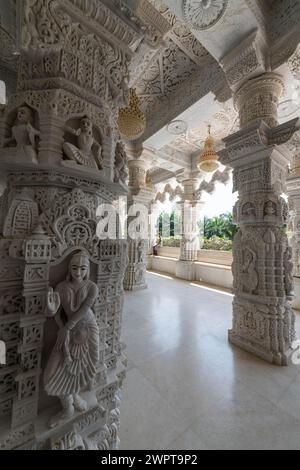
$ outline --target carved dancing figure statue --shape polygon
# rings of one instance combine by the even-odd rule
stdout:
[[[102,169],[103,167],[102,148],[100,144],[96,141],[93,135],[93,126],[92,121],[87,117],[83,117],[80,122],[80,127],[76,130],[70,127],[65,127],[65,131],[77,137],[77,147],[69,142],[64,142],[63,149],[67,157],[72,161],[77,163],[91,168]],[[96,158],[92,151],[93,147],[97,148]],[[68,165],[68,163],[64,162],[64,164]]]
[[[242,284],[247,292],[252,293],[256,289],[258,282],[258,275],[255,269],[256,262],[257,258],[256,254],[251,248],[247,247],[244,252],[244,262],[242,266],[241,279]]]
[[[90,387],[94,379],[99,358],[99,331],[92,307],[98,294],[98,289],[95,283],[89,280],[90,263],[89,258],[85,253],[79,252],[73,256],[69,264],[67,279],[59,284],[54,291],[50,289],[48,293],[46,312],[47,317],[55,317],[60,327],[56,342],[47,364],[44,375],[44,385],[48,396],[55,396],[59,398],[64,409],[50,419],[49,426],[54,427],[73,416],[75,410],[84,412],[87,408],[87,404],[79,395],[83,390]],[[59,316],[64,313],[65,323]]]
[[[18,108],[17,115],[17,119],[12,129],[12,137],[4,140],[4,146],[8,146],[11,144],[16,144],[14,151],[14,155],[20,156],[29,162],[37,164],[36,141],[36,137],[40,137],[40,132],[34,128],[33,123],[33,114],[31,109],[27,106],[22,106]]]
[[[143,262],[143,244],[142,240],[140,240],[137,247],[138,261],[139,263]]]
[[[114,182],[118,182],[120,181],[124,183],[126,183],[126,179],[128,178],[127,163],[127,158],[126,153],[124,147],[122,143],[118,142],[116,146],[115,157],[115,171]]]
[[[293,261],[292,263],[293,256],[293,252],[292,247],[289,246],[286,251],[284,255],[284,261],[283,259],[285,271],[285,284],[287,295],[293,295],[294,282],[293,281]]]

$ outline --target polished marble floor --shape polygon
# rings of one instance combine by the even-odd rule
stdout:
[[[148,273],[148,290],[125,294],[123,330],[123,341],[127,344],[128,372],[124,386],[121,410],[121,427],[120,431],[121,449],[168,449],[172,450],[215,449],[300,449],[300,366],[282,367],[272,366],[229,344],[227,340],[227,331],[231,326],[231,308],[232,296],[227,292],[153,273]],[[300,338],[300,313],[297,313],[297,331]]]

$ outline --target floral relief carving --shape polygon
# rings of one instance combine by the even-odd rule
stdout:
[[[23,20],[22,29],[22,46],[26,49],[31,49],[36,53],[40,48],[45,49],[48,47],[59,46],[69,36],[71,29],[71,21],[70,17],[59,9],[59,2],[55,0],[35,0],[23,2],[23,11],[21,16]]]

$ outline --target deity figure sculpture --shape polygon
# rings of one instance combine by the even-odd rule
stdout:
[[[36,137],[40,137],[40,132],[33,127],[33,114],[31,109],[27,106],[22,106],[18,108],[16,121],[12,129],[12,136],[9,138],[4,140],[4,146],[8,146],[12,144],[16,144],[13,150],[14,156],[20,156],[23,161],[37,164],[36,141]]]
[[[127,158],[126,153],[124,147],[122,143],[118,142],[116,146],[115,157],[115,166],[114,170],[115,170],[114,182],[118,182],[120,181],[124,183],[126,183],[127,177],[128,179],[127,162]]]
[[[85,253],[79,252],[73,256],[69,264],[67,279],[59,284],[54,291],[50,289],[48,293],[46,312],[47,317],[55,317],[60,328],[58,332],[57,340],[48,361],[44,375],[45,390],[49,396],[55,396],[59,398],[64,409],[50,419],[49,426],[54,427],[72,417],[75,411],[85,411],[87,407],[87,402],[80,397],[79,393],[91,387],[94,379],[99,358],[99,331],[92,307],[98,294],[98,289],[95,283],[89,280],[90,263],[89,258]]]
[[[77,146],[74,145],[68,142],[64,142],[63,149],[70,161],[64,161],[64,165],[77,164],[83,165],[91,168],[102,169],[103,167],[102,149],[100,144],[95,139],[93,133],[93,126],[92,121],[87,117],[83,117],[80,122],[80,127],[76,130],[70,127],[65,127],[65,131],[77,137]],[[93,147],[97,148],[96,155],[94,157]]]
[[[242,209],[242,214],[247,218],[251,218],[255,217],[256,213],[255,212],[255,208],[252,203],[249,202],[245,204],[244,205]]]
[[[273,221],[276,216],[276,207],[275,203],[271,201],[267,201],[264,207],[264,220],[266,221],[270,220]]]

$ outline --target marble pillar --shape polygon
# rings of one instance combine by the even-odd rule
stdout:
[[[235,103],[240,115],[241,130],[224,139],[226,147],[220,154],[222,163],[233,168],[234,191],[238,191],[239,198],[234,208],[235,221],[239,227],[233,243],[233,263],[232,267],[234,280],[233,323],[229,335],[230,342],[272,363],[279,365],[290,365],[292,350],[292,345],[295,338],[295,319],[290,302],[293,296],[293,276],[292,253],[285,231],[288,213],[288,206],[282,195],[285,191],[287,170],[291,155],[289,150],[285,144],[295,132],[297,125],[295,120],[279,126],[277,120],[277,105],[283,89],[282,77],[274,73],[265,73],[259,77],[246,81],[235,93]]]
[[[128,204],[128,227],[127,229],[128,233],[127,237],[128,241],[128,264],[125,275],[124,284],[124,289],[130,291],[144,289],[147,287],[146,280],[146,272],[148,259],[149,229],[149,212],[154,194],[152,189],[147,188],[146,183],[146,177],[148,166],[147,162],[142,159],[142,147],[137,153],[137,149],[129,149],[128,152],[132,159],[128,161],[129,177],[129,192],[127,200]],[[134,233],[130,233],[130,224],[137,228]]]
[[[200,212],[200,204],[195,195],[197,184],[197,178],[189,178],[181,180],[183,188],[183,193],[182,200],[177,204],[180,212],[181,230],[180,255],[176,265],[176,277],[188,280],[192,280],[195,278],[194,269],[194,261],[196,261],[198,256],[198,250],[200,249],[199,240],[199,229],[198,225]]]
[[[298,309],[300,308],[300,285],[300,166],[299,139],[296,140],[296,145],[292,145],[292,150],[294,154],[294,157],[292,161],[290,171],[287,180],[287,192],[290,209],[290,222],[288,228],[289,228],[290,242],[293,252],[293,270],[294,280],[295,298],[293,302],[293,306]]]
[[[125,184],[125,160],[116,123],[119,106],[126,104],[126,80],[132,45],[138,39],[136,26],[122,20],[102,3],[97,1],[97,13],[91,23],[85,2],[45,0],[41,2],[21,2],[26,9],[21,11],[22,37],[18,89],[1,112],[0,169],[6,175],[7,187],[0,201],[0,340],[5,342],[7,351],[6,362],[0,369],[0,449],[90,449],[105,450],[118,448],[119,394],[126,371],[126,363],[120,338],[124,275],[127,257],[127,242],[123,240],[101,239],[97,237],[97,210],[102,203],[112,203],[127,192]],[[112,62],[118,71],[111,67]]]

